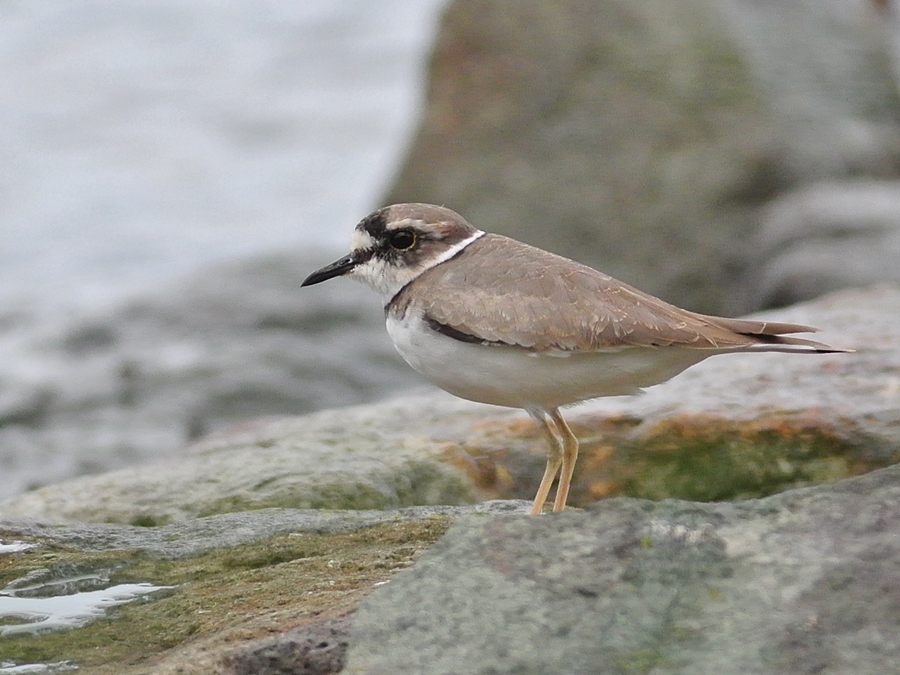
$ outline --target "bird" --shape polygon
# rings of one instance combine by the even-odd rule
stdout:
[[[388,335],[404,360],[429,381],[457,397],[486,404],[523,409],[537,424],[548,446],[547,463],[531,509],[532,516],[541,513],[558,473],[553,512],[565,509],[578,452],[578,440],[562,416],[560,408],[595,398],[633,394],[662,382],[713,355],[747,352],[835,353],[852,351],[792,335],[819,331],[806,325],[703,315],[677,307],[581,263],[507,237],[479,230],[453,210],[432,204],[404,203],[380,208],[361,220],[351,234],[351,253],[310,274],[301,284],[304,288],[342,275],[364,283],[382,296]]]

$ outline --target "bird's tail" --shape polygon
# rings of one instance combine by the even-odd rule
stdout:
[[[705,317],[723,327],[748,338],[752,341],[744,347],[742,351],[769,351],[803,353],[852,353],[856,350],[835,347],[817,341],[795,337],[789,334],[819,332],[818,328],[800,324],[771,322],[742,319],[727,319],[719,317]]]

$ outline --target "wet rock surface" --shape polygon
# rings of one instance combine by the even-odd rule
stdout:
[[[0,621],[4,627],[23,622],[23,618],[5,614],[7,589],[33,585],[37,579],[76,580],[64,588],[55,584],[56,594],[76,600],[80,589],[150,582],[165,589],[154,592],[142,602],[129,602],[97,612],[77,628],[5,635],[0,642],[0,664],[69,663],[92,675],[186,674],[195,675],[242,672],[297,673],[330,672],[326,668],[341,661],[346,645],[347,618],[367,593],[409,565],[444,532],[452,519],[471,513],[528,513],[526,502],[491,502],[472,507],[445,507],[373,512],[302,512],[283,509],[227,514],[159,528],[107,525],[53,526],[0,522],[0,542],[17,541],[23,545],[0,553]]]

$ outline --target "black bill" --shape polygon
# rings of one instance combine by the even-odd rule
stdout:
[[[302,282],[301,287],[320,283],[332,278],[343,275],[349,272],[356,266],[357,262],[350,254],[312,273]]]

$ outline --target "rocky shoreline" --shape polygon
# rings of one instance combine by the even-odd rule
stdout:
[[[756,316],[819,326],[822,340],[857,352],[818,356],[772,354],[716,356],[638,397],[597,400],[566,412],[582,450],[567,512],[526,517],[545,460],[543,441],[525,413],[463,402],[424,386],[393,352],[375,298],[337,283],[299,293],[302,278],[333,255],[286,254],[226,265],[172,290],[32,336],[16,317],[0,317],[0,453],[12,477],[0,485],[0,674],[25,669],[105,675],[247,675],[645,673],[882,675],[900,663],[900,249],[900,104],[897,93],[900,30],[887,2],[706,3],[702,0],[501,4],[474,0],[449,4],[435,44],[423,124],[387,200],[445,203],[480,225],[580,259],[679,305],[729,315],[781,306]],[[73,599],[137,583],[155,586],[139,599],[97,609],[77,628],[32,634],[20,629],[28,617],[2,610],[6,598],[39,602],[55,593]]]
[[[531,495],[544,462],[541,440],[526,415],[464,402],[440,393],[256,424],[200,440],[176,460],[67,481],[0,501],[0,538],[35,544],[35,548],[0,556],[0,582],[7,584],[43,568],[50,575],[94,572],[114,582],[149,582],[174,589],[113,610],[112,617],[61,633],[5,637],[0,655],[25,662],[73,659],[89,673],[325,673],[346,655],[348,672],[456,672],[463,653],[473,655],[484,673],[532,664],[530,673],[564,663],[566,672],[594,672],[587,664],[609,657],[619,667],[711,668],[723,650],[740,655],[721,672],[778,672],[808,655],[830,669],[849,659],[894,659],[900,641],[870,631],[892,624],[890,567],[900,558],[893,517],[900,506],[900,469],[890,468],[899,454],[900,288],[885,286],[844,292],[764,316],[821,325],[828,340],[859,352],[824,356],[760,355],[717,357],[638,397],[603,400],[573,409],[573,428],[585,442],[574,493],[587,510],[527,518],[528,501],[501,501]],[[870,620],[848,623],[835,617],[870,606],[881,597]],[[122,630],[147,646],[129,647]],[[714,503],[665,499],[675,495]]]

